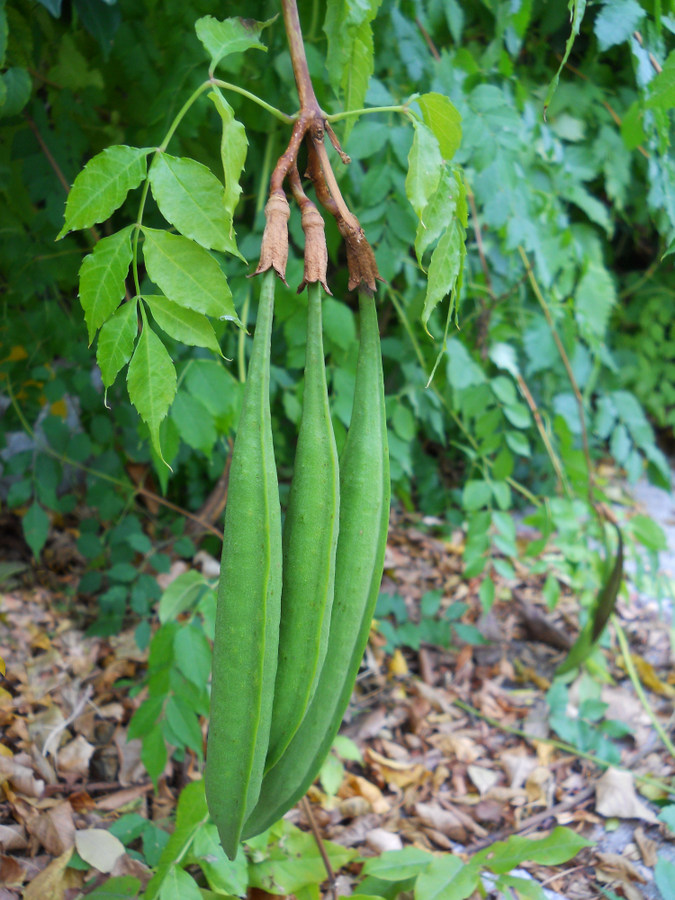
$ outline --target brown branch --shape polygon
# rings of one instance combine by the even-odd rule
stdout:
[[[305,795],[302,800],[303,810],[307,818],[325,867],[328,879],[330,896],[335,900],[337,900],[337,894],[336,877],[312,812],[310,803]]]
[[[282,0],[283,16],[300,104],[303,111],[313,110],[316,115],[323,117],[314,91],[309,72],[299,18],[296,0]]]

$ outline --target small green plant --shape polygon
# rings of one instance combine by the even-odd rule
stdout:
[[[467,603],[456,601],[444,606],[442,602],[444,594],[442,590],[430,590],[423,595],[419,604],[419,622],[410,621],[409,610],[403,598],[397,594],[380,593],[375,610],[375,616],[378,621],[378,631],[386,640],[384,651],[390,653],[397,647],[405,646],[418,651],[422,643],[427,643],[447,647],[458,643],[483,644],[486,640],[475,626],[460,621],[469,608]]]

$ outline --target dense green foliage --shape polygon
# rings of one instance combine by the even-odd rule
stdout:
[[[663,485],[671,476],[647,416],[662,428],[673,428],[675,345],[668,309],[675,233],[675,165],[671,145],[671,110],[675,103],[675,14],[671,0],[537,1],[330,2],[324,29],[322,3],[300,0],[309,63],[319,101],[329,114],[371,105],[390,110],[335,122],[352,162],[338,171],[342,190],[374,245],[384,283],[379,291],[393,488],[399,503],[466,526],[466,577],[483,576],[480,597],[487,608],[494,600],[493,570],[508,578],[519,552],[511,511],[526,506],[542,537],[525,551],[525,561],[549,574],[543,591],[552,606],[565,580],[589,607],[604,577],[604,561],[588,538],[607,539],[591,509],[584,423],[592,461],[609,456],[635,480],[644,472]],[[265,194],[272,164],[287,143],[289,127],[237,92],[198,96],[171,135],[171,124],[217,63],[217,75],[290,114],[297,104],[290,59],[276,2],[247,3],[246,14],[268,24],[247,51],[216,60],[200,17],[237,15],[240,4],[223,2],[0,0],[0,306],[0,458],[3,507],[20,514],[27,542],[39,556],[52,522],[74,521],[88,569],[78,590],[96,599],[95,630],[113,634],[131,613],[142,646],[151,640],[150,618],[160,594],[155,575],[168,569],[171,553],[190,557],[195,550],[174,513],[164,519],[166,547],[151,542],[134,502],[139,471],[180,508],[198,511],[226,464],[239,411],[249,343],[235,323],[255,320],[248,274],[259,252]],[[150,651],[147,698],[134,716],[129,735],[143,738],[143,761],[157,780],[168,752],[202,754],[198,717],[206,714],[214,593],[201,577],[190,572],[164,594]],[[175,242],[192,227],[172,205],[170,186],[187,170],[212,200],[215,178],[237,234],[189,233],[208,257],[214,291],[227,293],[227,319],[218,319],[206,293],[196,318],[181,314],[159,294],[165,275],[159,261],[187,251]],[[300,408],[307,296],[294,292],[302,277],[300,220],[292,216],[288,287],[279,286],[271,374],[273,427],[282,493],[288,484]],[[350,416],[357,354],[355,315],[337,228],[328,222],[329,282],[336,299],[326,299],[323,312],[333,420],[340,450]],[[113,145],[107,158],[127,167],[114,205],[63,229],[66,192],[85,162]],[[390,599],[388,642],[477,640],[460,622],[437,620],[437,598],[428,594],[421,624],[407,630]],[[144,260],[138,264],[137,300],[118,307],[121,297],[87,298],[100,282],[101,265],[127,272],[140,204],[143,208]],[[611,754],[616,728],[597,724],[597,700],[589,689],[587,717],[572,735],[559,720],[558,733],[584,749]],[[148,396],[141,363],[162,359],[168,415]],[[644,516],[624,525],[624,538],[656,552],[664,537]],[[138,313],[157,330],[145,329],[125,380]],[[169,148],[150,169],[148,202],[139,185],[162,142]],[[545,565],[536,558],[548,539],[558,548]],[[562,687],[548,699],[554,714],[565,707]],[[220,154],[223,126],[228,128],[228,151]],[[603,484],[594,484],[593,501],[603,500]],[[437,127],[441,103],[447,130]]]

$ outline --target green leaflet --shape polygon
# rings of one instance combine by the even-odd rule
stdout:
[[[147,157],[154,148],[136,148],[123,145],[117,145],[106,149],[92,158],[77,176],[67,199],[65,213],[65,222],[57,237],[57,241],[72,230],[86,228],[108,219],[113,212],[121,206],[130,190],[138,186],[146,178],[147,166]]]

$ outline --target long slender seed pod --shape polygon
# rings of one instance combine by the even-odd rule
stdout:
[[[334,740],[351,695],[367,640],[381,580],[388,524],[390,492],[389,467],[380,344],[374,297],[362,295],[360,299],[361,332],[353,411],[348,437],[340,462],[340,518],[334,594],[328,649],[315,694],[302,722],[282,757],[265,775],[257,805],[246,821],[243,832],[244,839],[258,834],[278,819],[302,797],[316,776]]]
[[[303,409],[296,450],[293,476],[283,531],[283,579],[278,663],[270,738],[266,769],[271,768],[282,755],[300,724],[315,691],[327,649],[334,586],[336,549],[338,536],[339,490],[338,459],[328,399],[322,336],[321,286],[319,282],[308,284],[308,312]]]
[[[268,745],[277,661],[282,573],[281,518],[269,403],[270,349],[276,274],[271,270],[263,275],[256,329],[230,471],[214,641],[211,704],[205,776],[207,804],[227,856],[235,858],[245,817],[254,807],[259,793]]]

